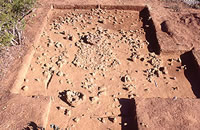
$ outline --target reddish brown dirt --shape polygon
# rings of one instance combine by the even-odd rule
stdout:
[[[173,99],[167,99],[156,98],[152,99],[136,99],[136,103],[138,122],[138,128],[141,130],[152,129],[156,130],[165,129],[199,129],[200,125],[199,124],[199,119],[200,115],[199,106],[200,101],[197,99],[181,99],[179,98],[175,100]]]
[[[27,127],[27,123],[29,123],[33,122],[39,126],[37,127],[45,126],[47,122],[48,115],[50,107],[50,98],[48,97],[40,96],[30,97],[26,97],[19,95],[11,95],[13,96],[9,97],[9,101],[5,104],[0,104],[0,116],[1,114],[0,121],[0,128],[1,130],[6,129],[11,130],[15,129],[16,130],[20,130]],[[9,113],[7,112],[8,110],[9,112]]]
[[[116,5],[148,5],[149,15],[141,15],[140,8],[131,8],[136,10],[104,10],[98,9],[92,10],[73,10],[67,9],[63,10],[53,9],[49,17],[48,12],[51,4],[55,5],[55,1],[42,1],[40,5],[44,8],[39,8],[37,12],[36,18],[29,18],[29,22],[25,32],[27,36],[24,44],[28,46],[27,53],[22,51],[21,55],[26,54],[25,58],[16,61],[14,67],[6,72],[9,78],[3,78],[1,86],[3,90],[1,96],[2,106],[6,106],[11,98],[8,92],[12,86],[11,92],[23,95],[24,101],[26,96],[41,95],[51,97],[52,103],[51,108],[45,104],[40,105],[50,112],[41,122],[34,118],[32,120],[39,125],[49,130],[53,123],[61,128],[82,129],[134,129],[133,121],[137,127],[135,120],[134,103],[131,99],[136,97],[145,98],[152,98],[156,97],[167,98],[193,98],[200,97],[198,91],[198,73],[196,76],[196,69],[192,68],[198,63],[194,62],[192,66],[188,63],[193,62],[193,56],[190,52],[183,54],[183,52],[190,51],[193,47],[198,50],[198,39],[199,31],[191,31],[195,28],[199,28],[198,19],[198,10],[187,9],[183,8],[181,11],[177,12],[173,10],[164,8],[165,4],[161,2],[136,1],[132,2],[128,1],[100,1],[96,2],[76,1],[56,1],[57,7],[67,7],[64,5],[72,5],[76,4],[89,5],[103,4]],[[22,110],[29,116],[31,115],[26,106],[23,102],[19,102],[22,106]],[[148,31],[148,25],[144,24],[146,17],[153,20],[149,22],[151,27]],[[0,114],[2,118],[13,110],[7,109]],[[158,40],[159,46],[160,50],[154,46],[151,40]],[[19,129],[27,123],[31,121],[26,120],[20,123]],[[150,50],[162,51],[160,55],[156,55]],[[18,102],[13,102],[13,108],[18,108]],[[149,33],[153,33],[153,39],[148,39]],[[0,125],[3,128],[5,124],[10,124],[5,121]],[[19,120],[12,115],[13,122]],[[40,104],[38,99],[33,105]],[[48,17],[47,27],[45,19],[47,15]],[[18,58],[18,53],[12,57]],[[33,59],[29,54],[34,54]],[[179,34],[185,31],[185,35]],[[29,68],[27,74],[25,68]],[[7,64],[8,68],[13,67]],[[148,45],[147,39],[151,43]],[[40,35],[43,30],[43,32],[40,39]],[[187,19],[189,16],[189,24]],[[171,4],[166,4],[171,7]],[[29,61],[31,62],[29,67]]]
[[[176,53],[158,56],[154,53],[150,53],[147,48],[147,43],[144,30],[141,28],[143,25],[139,17],[139,12],[134,11],[112,10],[107,10],[96,9],[92,10],[78,10],[74,11],[70,10],[53,10],[51,15],[48,20],[48,23],[37,46],[35,46],[35,52],[28,71],[21,88],[14,88],[15,92],[28,96],[35,95],[40,95],[51,96],[53,99],[48,121],[47,129],[50,129],[51,124],[55,124],[61,128],[70,128],[75,129],[86,128],[107,129],[105,128],[119,129],[122,127],[120,113],[120,99],[139,97],[147,98],[152,97],[161,97],[165,98],[174,97],[186,97],[195,98],[189,82],[184,75],[184,70],[181,66],[180,54]],[[74,92],[77,92],[83,95],[83,97]],[[110,121],[111,118],[116,121]]]

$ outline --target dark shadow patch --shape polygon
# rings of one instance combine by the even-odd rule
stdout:
[[[72,104],[67,101],[67,91],[65,89],[63,92],[59,92],[59,96],[58,96],[61,100],[67,104],[72,107],[74,107]]]
[[[149,9],[146,6],[142,11],[141,10],[139,15],[142,20],[143,24],[143,27],[146,34],[145,36],[147,41],[149,42],[148,49],[151,52],[155,52],[155,54],[159,55],[160,53],[160,45],[159,45],[156,33],[156,29],[155,28],[154,23],[150,15]]]
[[[193,92],[197,98],[200,98],[200,72],[199,74],[200,70],[200,69],[196,60],[192,52],[193,51],[188,51],[190,52],[187,52],[181,55],[182,65],[186,65],[186,69],[184,71],[185,76],[190,83],[192,88]]]
[[[34,122],[31,121],[31,122],[27,124],[27,128],[26,126],[23,130],[46,130],[44,128],[40,127]]]
[[[133,99],[127,99],[121,98],[123,99],[119,99],[119,103],[121,104],[120,112],[122,113],[118,116],[121,116],[121,129],[124,130],[138,130],[137,122],[136,113],[136,109],[135,100]]]
[[[161,24],[161,30],[166,33],[170,36],[172,37],[173,33],[172,35],[172,31],[171,33],[167,24],[167,21],[163,21]]]

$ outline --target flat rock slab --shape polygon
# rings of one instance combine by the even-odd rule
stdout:
[[[42,96],[32,97],[26,97],[18,95],[12,95],[10,100],[5,104],[0,104],[0,129],[16,130],[20,130],[24,128],[26,128],[28,123],[32,122],[32,125],[36,124],[38,127],[42,127],[44,128],[46,124],[46,120],[48,117],[48,113],[50,106],[50,98]]]
[[[179,98],[175,100],[173,99],[149,98],[151,99],[136,99],[136,109],[137,117],[138,127],[140,130],[147,129],[157,130],[166,129],[200,129],[200,123],[199,125],[200,115],[200,108],[199,110],[200,104],[200,100],[196,99],[179,99]]]

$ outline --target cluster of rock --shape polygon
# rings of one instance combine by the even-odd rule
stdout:
[[[64,91],[59,93],[59,98],[65,102],[70,106],[75,107],[76,104],[81,101],[85,98],[83,94],[80,92],[73,91],[69,90],[64,90]]]

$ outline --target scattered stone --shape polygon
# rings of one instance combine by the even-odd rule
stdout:
[[[89,97],[90,101],[93,103],[98,101],[100,99],[97,97]]]
[[[29,80],[28,79],[24,79],[24,82],[29,82]]]
[[[103,24],[104,22],[104,20],[100,19],[99,18],[98,22]]]
[[[170,79],[175,80],[176,80],[176,77],[170,77]]]
[[[71,84],[71,81],[68,79],[66,79],[66,83],[69,84]]]
[[[174,95],[173,100],[177,100],[177,97],[175,96]]]
[[[28,86],[24,86],[21,88],[23,91],[27,91],[28,90]]]
[[[40,79],[36,78],[35,77],[35,81],[40,82]]]
[[[63,76],[63,73],[60,71],[58,71],[56,75],[59,76]]]
[[[84,95],[82,93],[69,90],[64,90],[66,91],[60,92],[58,97],[63,101],[69,105],[69,106],[74,107],[76,107],[74,105],[78,103],[78,102],[83,100],[84,99]]]
[[[108,117],[108,120],[112,122],[113,123],[117,122],[116,121],[116,118],[114,117]]]
[[[72,120],[77,123],[80,119],[77,117],[76,117]]]
[[[122,124],[125,126],[127,126],[129,124],[125,122],[125,123]]]
[[[65,31],[61,31],[63,32],[60,32],[60,34],[65,35]]]
[[[64,115],[69,116],[71,116],[71,111],[67,109],[65,109],[64,114]]]
[[[131,99],[136,97],[136,94],[132,94],[128,95],[128,98]]]
[[[186,70],[187,69],[186,65],[182,65],[181,68],[182,69]]]
[[[59,106],[55,108],[59,109],[57,110],[60,110],[60,107]]]
[[[105,123],[105,119],[100,117],[98,118],[97,118],[101,123]]]
[[[121,77],[121,81],[124,82],[130,82],[131,80],[131,79],[128,75],[124,75],[126,76]]]
[[[61,80],[59,80],[59,84],[63,84],[63,81]]]
[[[104,90],[100,91],[97,93],[97,95],[98,97],[104,95],[106,95],[106,91]]]
[[[183,62],[182,61],[181,58],[178,58],[177,61],[179,63]]]
[[[59,42],[55,42],[55,47],[58,48],[62,48],[64,46]]]
[[[143,57],[139,59],[142,61],[142,63],[145,59]]]
[[[178,87],[172,87],[173,90],[178,90]]]

